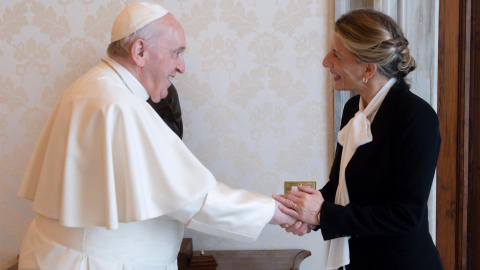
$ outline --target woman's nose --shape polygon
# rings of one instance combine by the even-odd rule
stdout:
[[[324,58],[322,62],[322,65],[327,68],[332,67],[330,59],[331,55],[331,52],[329,52]]]

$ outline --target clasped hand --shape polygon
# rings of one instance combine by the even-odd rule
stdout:
[[[281,204],[278,207],[282,212],[298,220],[292,225],[284,224],[280,224],[281,227],[286,229],[286,231],[301,236],[311,232],[312,227],[320,224],[318,218],[324,199],[320,192],[311,188],[302,186],[298,186],[298,190],[290,190],[286,195],[273,195],[273,198]]]

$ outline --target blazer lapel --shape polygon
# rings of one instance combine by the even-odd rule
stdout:
[[[399,79],[392,87],[382,103],[371,125],[371,130],[373,138],[372,142],[366,144],[358,147],[347,166],[345,174],[347,182],[352,181],[358,174],[357,172],[376,150],[381,145],[387,131],[390,130],[390,125],[392,125],[391,119],[400,101],[402,95],[408,91],[408,87],[405,83],[403,79]]]

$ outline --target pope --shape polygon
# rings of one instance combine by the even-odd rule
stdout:
[[[107,50],[108,56],[74,82],[61,96],[52,111],[35,147],[17,196],[34,201],[32,207],[36,214],[23,239],[19,259],[19,269],[177,269],[176,259],[185,227],[206,233],[238,240],[255,240],[266,224],[293,224],[295,220],[278,210],[277,203],[269,197],[242,190],[232,189],[216,180],[209,170],[202,165],[146,101],[150,98],[156,103],[167,96],[171,78],[185,71],[184,55],[186,46],[184,30],[172,14],[157,4],[142,2],[127,5],[120,13],[113,24],[110,44]]]

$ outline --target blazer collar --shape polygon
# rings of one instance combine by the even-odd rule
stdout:
[[[354,178],[357,172],[375,151],[378,146],[380,146],[385,137],[385,133],[390,130],[392,123],[391,119],[400,103],[401,96],[410,90],[403,79],[399,79],[392,87],[382,103],[371,125],[371,130],[373,138],[372,142],[368,143],[357,148],[346,168],[346,181],[348,182],[350,178]],[[355,112],[359,110],[357,101]]]

